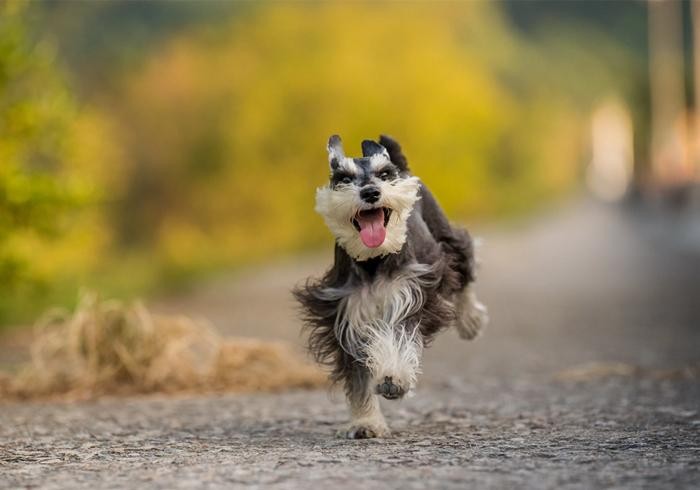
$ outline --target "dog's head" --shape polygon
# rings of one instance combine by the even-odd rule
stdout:
[[[398,144],[393,140],[385,136],[380,137],[380,143],[370,140],[362,141],[362,158],[350,158],[345,156],[340,137],[334,134],[328,141],[328,151],[331,174],[329,185],[317,189],[316,210],[323,218],[338,242],[353,259],[361,261],[376,257],[399,252],[406,241],[407,221],[417,199],[420,184],[417,177],[410,176],[405,159]]]

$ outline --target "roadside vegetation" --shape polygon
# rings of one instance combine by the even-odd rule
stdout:
[[[186,286],[198,278],[245,264],[314,249],[330,240],[321,220],[313,214],[313,189],[326,180],[325,142],[329,134],[342,133],[349,152],[365,138],[388,132],[403,144],[416,173],[430,185],[453,220],[480,220],[522,215],[570,194],[577,186],[586,154],[588,114],[595,95],[627,84],[640,69],[633,56],[605,36],[552,21],[549,31],[526,37],[510,23],[497,3],[388,4],[374,5],[333,3],[271,4],[241,7],[141,4],[113,2],[60,4],[8,1],[0,9],[0,325],[28,324],[50,305],[74,307],[78,291],[85,287],[119,298],[131,298]],[[583,84],[577,72],[596,73]],[[128,30],[135,19],[152,21]]]

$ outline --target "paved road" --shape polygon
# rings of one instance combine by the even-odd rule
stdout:
[[[134,398],[75,404],[20,404],[0,406],[0,487],[84,488],[189,487],[227,488],[238,485],[280,488],[335,486],[353,488],[466,488],[698,488],[700,484],[700,262],[696,248],[676,239],[675,225],[586,202],[574,204],[532,222],[501,229],[477,229],[484,238],[480,294],[491,310],[492,324],[478,342],[462,343],[452,331],[438,339],[425,358],[425,374],[415,398],[384,406],[395,436],[389,440],[347,441],[333,438],[334,431],[346,418],[341,397],[320,392],[204,397],[194,399]],[[287,290],[296,280],[324,267],[326,258],[309,257],[220,279],[186,295],[158,303],[157,309],[207,316],[227,333],[300,340]]]

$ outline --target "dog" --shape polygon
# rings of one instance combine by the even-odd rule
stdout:
[[[309,333],[309,350],[317,362],[329,367],[331,380],[343,385],[350,411],[351,423],[338,433],[343,437],[358,439],[390,436],[390,432],[381,411],[378,396],[395,401],[414,391],[421,368],[422,351],[439,331],[454,325],[462,339],[474,339],[488,322],[487,310],[477,299],[474,291],[475,265],[473,242],[466,231],[451,225],[428,188],[411,172],[400,145],[390,137],[382,135],[378,141],[366,140],[362,142],[362,158],[345,157],[340,136],[330,136],[327,148],[330,167],[330,182],[316,191],[316,209],[335,238],[334,264],[320,279],[308,279],[305,284],[295,288],[293,294],[300,303],[305,326]]]

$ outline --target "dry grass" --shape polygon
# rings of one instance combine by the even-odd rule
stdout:
[[[262,391],[275,391],[296,388],[313,388],[325,385],[325,376],[314,366],[304,361],[287,344],[246,339],[224,339],[208,325],[183,316],[165,316],[152,314],[141,304],[126,305],[117,301],[101,301],[95,294],[84,294],[74,313],[51,312],[36,324],[35,337],[31,346],[31,361],[15,375],[0,374],[0,397],[14,399],[45,397],[89,398],[102,395],[161,392]]]

